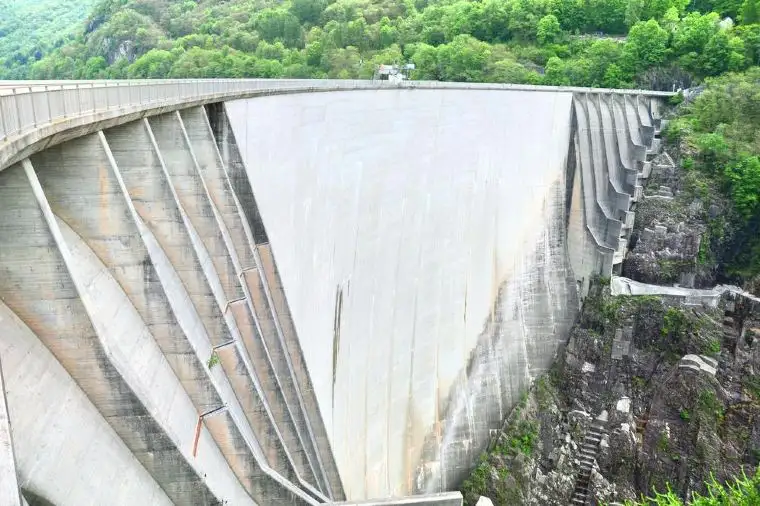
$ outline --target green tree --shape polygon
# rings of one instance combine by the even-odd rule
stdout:
[[[294,14],[298,18],[300,22],[305,23],[314,24],[318,23],[322,14],[327,6],[327,0],[291,0],[290,12]]]
[[[743,42],[740,38],[734,36],[724,29],[714,34],[705,46],[701,59],[700,69],[703,74],[709,76],[716,76],[730,70],[739,70],[743,68],[745,63],[745,50]]]
[[[520,40],[527,41],[534,40],[537,33],[538,22],[544,16],[550,13],[551,7],[549,0],[513,0],[510,4],[509,21],[509,30],[513,37]]]
[[[508,29],[509,23],[509,14],[508,3],[503,0],[483,0],[482,14],[483,19],[481,23],[484,39],[492,42],[505,42],[511,37]]]
[[[265,41],[262,41],[258,46],[255,53],[256,57],[262,59],[279,60],[283,60],[289,52],[282,42],[278,41],[272,44]]]
[[[647,20],[652,19],[661,20],[670,8],[675,8],[679,13],[683,13],[686,7],[689,3],[689,0],[644,0],[641,15],[641,20]]]
[[[415,64],[414,79],[431,80],[438,80],[440,77],[438,62],[438,53],[436,47],[423,43],[418,43],[411,47],[411,61]]]
[[[742,23],[746,25],[760,22],[760,0],[744,0],[741,12],[741,19]]]
[[[107,62],[102,56],[90,57],[86,62],[82,72],[81,77],[85,79],[99,79],[106,76]]]
[[[276,60],[262,59],[257,59],[253,67],[253,72],[251,77],[270,78],[279,78],[283,76],[284,70],[282,63]]]
[[[284,9],[267,8],[261,11],[256,15],[254,25],[256,29],[264,40],[271,42],[279,40],[289,47],[301,47],[303,43],[303,33],[298,18],[290,12]]]
[[[561,33],[561,26],[556,16],[552,14],[548,14],[540,19],[538,23],[536,38],[540,44],[546,44],[555,42]]]
[[[535,84],[539,82],[540,77],[536,72],[528,70],[523,65],[512,59],[501,59],[490,64],[487,72],[490,81],[501,83],[526,84]]]
[[[637,23],[642,20],[642,15],[644,11],[644,0],[629,0],[626,11],[625,16],[625,22],[628,27],[631,27]]]
[[[571,33],[578,33],[585,30],[587,24],[585,4],[582,0],[557,0],[554,4],[552,11],[558,18],[563,29]]]
[[[668,55],[668,48],[669,34],[663,29],[659,25],[653,18],[648,21],[636,23],[629,32],[623,55],[624,68],[630,72],[634,72],[663,63]]]
[[[730,157],[730,149],[722,132],[709,132],[696,137],[695,142],[699,150],[702,166],[709,172],[716,173],[721,171],[723,167],[728,161]]]
[[[584,18],[585,22],[584,29],[590,32],[600,31],[609,34],[625,34],[627,30],[626,17],[627,9],[629,4],[629,0],[587,0],[584,5]]]
[[[736,28],[734,33],[744,42],[746,62],[749,65],[760,65],[760,24],[755,24],[751,25],[743,25]]]
[[[760,158],[757,156],[751,156],[743,159],[737,163],[727,167],[725,170],[725,175],[730,183],[732,199],[736,208],[741,215],[748,219],[757,212],[760,201]]]
[[[322,65],[327,69],[329,78],[348,79],[355,79],[359,77],[359,73],[361,69],[361,55],[357,48],[349,46],[345,48],[335,49],[326,54]]]
[[[690,10],[705,13],[714,12],[718,13],[721,17],[727,16],[736,19],[741,10],[743,0],[693,0],[689,6]]]
[[[545,69],[544,78],[545,84],[558,86],[569,85],[570,83],[565,71],[565,64],[559,57],[551,57],[547,62]]]
[[[683,55],[692,52],[701,53],[709,40],[718,30],[719,16],[715,13],[711,13],[703,15],[696,12],[688,14],[676,25],[671,44],[675,55]]]
[[[676,28],[680,21],[680,14],[676,7],[671,7],[666,12],[663,17],[660,23],[662,27],[671,33],[671,34],[675,32]]]
[[[610,74],[610,80],[615,76],[616,85],[611,87],[619,87],[618,82],[622,77],[621,70],[618,64],[623,52],[623,45],[614,40],[606,39],[602,39],[593,42],[585,54],[585,58],[588,62],[588,81],[590,85],[609,87],[605,82],[608,82],[607,74],[610,66],[614,67]]]
[[[613,63],[608,66],[605,72],[601,85],[607,88],[625,88],[625,83],[623,73],[619,66]]]
[[[175,60],[175,55],[169,51],[153,49],[140,57],[133,63],[129,66],[128,73],[129,77],[134,78],[159,78],[167,76],[170,72]]]
[[[437,58],[440,70],[440,78],[449,81],[481,82],[485,80],[485,71],[490,55],[489,45],[476,39],[469,35],[463,34],[454,38],[451,43],[442,45],[437,48]]]

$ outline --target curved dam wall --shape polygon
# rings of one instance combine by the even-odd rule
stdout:
[[[319,405],[349,498],[375,497],[450,488],[484,446],[490,433],[535,375],[546,368],[575,315],[577,300],[564,246],[565,169],[572,121],[572,94],[478,91],[383,90],[272,97],[228,102],[225,107],[273,249]]]
[[[622,259],[649,152],[657,148],[658,99],[637,94],[503,89],[380,89],[294,93],[158,109],[90,125],[57,133],[60,142],[24,143],[23,153],[7,149],[8,160],[19,160],[0,172],[0,386],[0,444],[0,471],[17,474],[17,482],[3,480],[0,496],[11,504],[217,504],[302,505],[423,494],[414,504],[458,504],[459,495],[436,495],[457,485],[529,382],[548,366],[573,321],[591,275],[611,273]]]

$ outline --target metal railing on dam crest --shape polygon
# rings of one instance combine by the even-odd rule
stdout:
[[[154,114],[191,106],[268,94],[371,89],[445,89],[557,91],[576,93],[602,92],[616,94],[636,94],[666,97],[673,93],[638,90],[596,90],[592,88],[501,84],[455,83],[432,81],[409,81],[398,83],[383,81],[351,80],[301,80],[235,79],[194,79],[190,80],[112,80],[90,81],[0,81],[0,170],[47,145],[74,137],[96,126],[110,126],[132,120],[145,114]]]

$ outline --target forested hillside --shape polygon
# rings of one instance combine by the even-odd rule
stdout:
[[[27,75],[28,65],[40,59],[44,54],[63,44],[67,37],[74,35],[81,31],[82,22],[86,19],[96,0],[0,0],[0,78],[22,78]]]
[[[103,0],[95,6],[87,22],[80,24],[76,39],[48,53],[59,35],[42,32],[34,56],[45,55],[23,68],[29,78],[284,77],[369,78],[378,63],[416,63],[415,79],[557,84],[612,87],[639,86],[669,89],[691,85],[693,80],[745,68],[760,61],[760,0],[583,0],[287,0],[283,2],[270,0]],[[7,61],[2,75],[7,77],[16,64]],[[10,35],[10,41],[22,41],[22,34]]]

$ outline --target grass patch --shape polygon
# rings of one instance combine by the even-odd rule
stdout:
[[[697,401],[696,410],[701,421],[714,425],[722,423],[725,416],[725,411],[722,402],[719,401],[714,391],[706,389],[700,393]]]
[[[748,476],[742,472],[742,476],[727,484],[721,484],[713,477],[706,483],[707,493],[703,495],[696,492],[688,504],[692,506],[755,506],[760,505],[760,467],[753,476]],[[648,497],[643,497],[638,501],[626,501],[623,506],[683,506],[687,504],[676,494],[668,483],[665,493],[655,491],[654,496]]]

